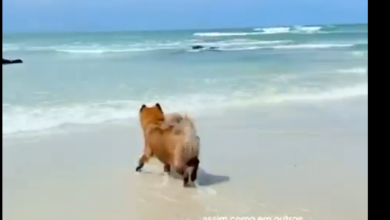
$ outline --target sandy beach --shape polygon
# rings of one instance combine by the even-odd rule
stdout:
[[[368,195],[367,134],[367,99],[347,100],[305,104],[256,106],[249,109],[227,109],[204,116],[194,114],[201,141],[201,167],[197,189],[183,188],[180,180],[162,175],[163,168],[156,160],[146,165],[143,173],[135,174],[135,164],[142,151],[143,143],[140,126],[135,118],[119,124],[103,124],[81,129],[71,129],[51,135],[27,135],[23,137],[3,136],[3,220],[140,220],[201,219],[205,217],[276,217],[291,216],[300,217],[304,220],[366,220]]]

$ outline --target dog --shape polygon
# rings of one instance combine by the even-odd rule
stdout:
[[[188,187],[190,179],[194,183],[197,178],[197,173],[200,161],[199,158],[200,138],[197,134],[193,120],[186,114],[184,117],[177,113],[169,114],[165,117],[161,104],[157,103],[153,106],[148,108],[145,104],[141,106],[139,113],[140,121],[144,136],[144,150],[143,154],[140,158],[135,172],[139,172],[143,169],[144,164],[148,162],[151,157],[155,157],[164,164],[164,172],[170,174],[173,168],[178,173],[183,176],[183,185]]]

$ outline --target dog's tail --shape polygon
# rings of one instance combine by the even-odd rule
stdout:
[[[182,155],[187,161],[199,155],[200,145],[200,139],[198,135],[197,136],[197,131],[195,125],[194,120],[191,118],[186,114],[183,119],[179,125],[180,126],[182,126],[183,136]]]
[[[176,165],[175,166],[180,169],[186,166],[187,162],[193,158],[197,158],[199,156],[200,148],[200,139],[197,133],[196,127],[193,119],[186,114],[180,122],[175,126],[175,130],[179,131],[180,138],[181,140],[175,150]]]

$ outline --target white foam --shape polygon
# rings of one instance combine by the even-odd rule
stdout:
[[[255,32],[199,32],[201,33],[196,33],[192,34],[195,36],[202,37],[220,37],[237,36],[245,36],[256,35],[260,35],[263,33]]]
[[[193,44],[193,40],[169,41],[149,41],[145,41],[135,42],[126,42],[105,44],[99,43],[85,43],[75,42],[60,44],[48,45],[30,44],[32,45],[20,44],[3,44],[3,51],[13,51],[46,52],[57,52],[66,53],[93,54],[112,53],[135,52],[139,52],[159,50],[164,50],[175,49]]]
[[[302,33],[300,34],[305,34],[322,33],[320,32],[322,28],[321,26],[294,26],[290,27],[286,26],[284,27],[277,27],[259,28],[255,28],[254,31],[256,31],[262,34],[276,34],[293,33],[297,34]]]
[[[85,54],[95,54],[112,53],[116,53],[135,52],[139,52],[152,51],[156,49],[148,48],[141,48],[123,49],[112,49],[106,48],[108,49],[84,49],[86,50],[80,49],[58,49],[55,51],[60,52],[66,53]]]
[[[323,91],[316,91],[290,88],[288,91],[279,92],[276,88],[270,88],[260,91],[255,90],[241,91],[231,91],[231,93],[219,94],[216,93],[179,95],[175,97],[157,98],[154,100],[127,100],[109,101],[101,103],[81,103],[76,105],[44,106],[29,107],[25,106],[15,106],[5,103],[3,105],[3,134],[12,134],[20,132],[40,131],[67,125],[82,124],[86,125],[95,124],[117,120],[129,119],[138,117],[139,107],[144,103],[149,105],[158,102],[164,105],[167,112],[176,111],[200,114],[206,113],[210,113],[214,110],[219,110],[231,106],[238,106],[255,105],[263,103],[274,103],[292,101],[311,101],[340,99],[358,96],[366,96],[368,93],[368,84],[362,84],[349,87],[339,88]]]
[[[245,39],[231,39],[227,40],[223,40],[210,42],[199,40],[187,40],[168,42],[152,42],[148,41],[139,43],[127,44],[87,44],[83,45],[75,42],[76,43],[62,45],[42,46],[35,46],[33,45],[29,46],[7,45],[8,44],[3,45],[3,51],[20,51],[18,50],[34,52],[52,52],[84,55],[89,54],[96,55],[100,55],[108,53],[132,53],[149,52],[163,50],[179,50],[188,49],[195,44],[199,44],[205,46],[224,48],[239,47],[244,48],[248,46],[271,45],[294,43],[290,40],[273,40],[269,41]]]
[[[296,49],[294,50],[320,49],[341,48],[345,48],[352,47],[355,45],[353,44],[290,44],[288,45],[276,45],[258,46],[254,46],[234,47],[221,48],[218,50],[225,51],[234,51],[255,50],[270,49],[285,50],[289,50]]]
[[[52,128],[65,125],[76,124],[96,124],[109,121],[130,118],[134,118],[138,116],[139,109],[142,104],[153,104],[157,102],[164,103],[164,108],[168,111],[197,111],[219,103],[222,105],[227,101],[225,96],[216,95],[212,96],[205,94],[191,94],[177,97],[168,97],[164,100],[160,99],[152,100],[137,100],[139,101],[127,100],[110,101],[99,103],[89,103],[61,106],[36,106],[38,107],[16,106],[10,105],[6,103],[3,104],[3,134],[9,134],[17,132],[36,131]]]
[[[368,55],[368,51],[354,51],[350,53],[352,54],[352,55],[356,57],[364,57]]]
[[[354,68],[344,69],[337,70],[337,72],[342,73],[357,74],[367,74],[367,67],[358,67]]]
[[[314,33],[320,31],[322,27],[320,26],[294,26],[293,29],[294,30],[299,32]]]
[[[198,50],[187,50],[190,52],[198,52],[208,50],[207,47],[217,47],[219,51],[237,51],[252,50],[265,49],[263,48],[273,47],[270,45],[281,45],[290,44],[294,42],[290,40],[281,40],[263,41],[259,40],[241,39],[233,39],[231,40],[220,41],[214,42],[208,42],[200,43],[201,45],[206,47],[206,48]]]
[[[2,50],[13,51],[46,52],[81,55],[85,56],[86,54],[94,55],[104,55],[108,53],[140,53],[158,51],[177,50],[175,51],[186,50],[192,52],[194,51],[189,48],[194,45],[201,45],[207,47],[216,47],[222,51],[239,51],[250,50],[273,49],[316,49],[338,47],[352,47],[358,44],[356,43],[343,44],[333,43],[318,43],[294,44],[294,41],[290,40],[258,40],[250,39],[237,38],[233,39],[228,39],[210,42],[202,40],[188,40],[161,42],[148,41],[135,43],[119,44],[81,44],[76,42],[69,44],[45,46],[39,46],[33,45],[29,46],[13,45],[5,44],[6,48]],[[242,36],[263,34],[263,32],[256,32],[251,33],[198,33],[199,36]]]
[[[330,48],[339,48],[348,47],[352,47],[355,45],[353,44],[298,44],[294,45],[282,45],[274,46],[271,48],[278,49],[313,49]]]
[[[364,84],[359,84],[357,85],[344,88],[333,89],[329,91],[320,92],[316,93],[309,93],[309,92],[304,94],[300,93],[296,94],[281,95],[279,96],[271,97],[263,101],[274,103],[275,103],[295,101],[310,101],[333,100],[342,99],[361,96],[367,96],[368,94],[368,84],[366,83]]]
[[[289,40],[279,40],[265,41],[259,40],[239,39],[231,39],[233,40],[229,40],[214,42],[207,42],[201,43],[202,45],[209,46],[225,47],[238,46],[261,45],[269,45],[280,44],[293,43],[293,41]]]
[[[271,27],[269,28],[256,28],[253,30],[258,31],[262,31],[264,33],[269,34],[273,34],[288,33],[290,31],[290,27]]]

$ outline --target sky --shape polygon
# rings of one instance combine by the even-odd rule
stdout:
[[[126,0],[3,0],[3,32],[10,32],[70,31],[119,31],[144,30],[201,29],[247,27],[275,26],[282,25],[325,24],[354,23],[368,23],[368,0],[233,0]]]

